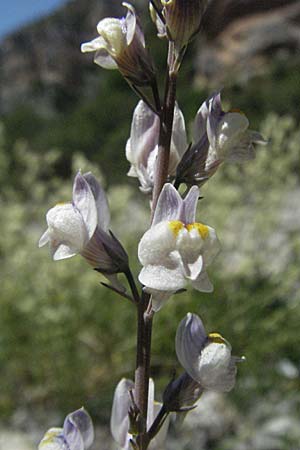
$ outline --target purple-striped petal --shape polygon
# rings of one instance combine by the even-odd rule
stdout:
[[[96,205],[97,211],[98,222],[98,226],[105,231],[108,231],[110,220],[110,212],[106,195],[103,189],[97,180],[91,172],[83,174],[84,179],[88,182],[94,197]]]
[[[74,179],[73,190],[73,203],[80,213],[84,221],[88,233],[89,239],[93,235],[97,225],[97,212],[96,203],[91,189],[88,183],[79,171]]]
[[[171,183],[166,183],[163,188],[160,194],[155,211],[153,219],[152,226],[156,225],[160,222],[165,221],[180,220],[181,212],[183,201],[180,195]]]
[[[199,197],[199,188],[196,186],[192,186],[187,195],[183,201],[183,206],[180,220],[186,224],[189,224],[195,222],[196,214],[196,210]]]
[[[197,366],[199,356],[207,341],[207,335],[203,324],[199,316],[191,313],[188,313],[184,319],[180,323],[177,329],[175,345],[178,359],[188,374],[193,378],[197,380],[198,373]]]

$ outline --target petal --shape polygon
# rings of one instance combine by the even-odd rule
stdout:
[[[232,389],[235,383],[236,369],[235,361],[231,356],[231,346],[224,341],[223,343],[217,342],[209,342],[202,351],[199,361],[197,378],[194,378],[206,389],[224,392],[229,391]]]
[[[50,238],[50,236],[49,229],[47,229],[43,234],[40,239],[38,244],[39,248],[43,247],[45,245],[49,242]]]
[[[198,277],[193,281],[192,282],[192,286],[197,290],[201,292],[204,292],[209,293],[213,292],[213,286],[209,279],[209,278],[206,271],[204,270],[202,270]]]
[[[110,212],[107,199],[105,192],[97,180],[91,172],[87,172],[83,176],[88,183],[90,187],[94,197],[96,203],[98,222],[99,227],[103,229],[104,231],[108,231],[110,220]]]
[[[101,67],[109,70],[113,70],[118,69],[118,66],[116,62],[113,58],[108,52],[105,48],[100,48],[102,49],[97,50],[94,57],[94,62]]]
[[[45,434],[38,447],[39,450],[69,450],[68,445],[63,435],[63,429],[61,428],[50,428]]]
[[[81,44],[81,50],[83,53],[88,52],[92,52],[100,50],[98,49],[106,48],[107,45],[104,39],[100,36],[92,40],[92,41]]]
[[[176,246],[176,234],[174,233],[169,225],[169,222],[161,222],[156,225],[148,230],[146,232],[142,237],[138,247],[138,257],[142,265],[153,264],[163,264],[163,262],[167,263],[166,258],[167,260],[170,253],[175,250]],[[177,261],[174,261],[173,267],[175,263],[177,266]],[[169,260],[169,264],[173,263]]]
[[[81,436],[85,449],[89,448],[92,444],[94,440],[94,431],[93,424],[91,418],[87,412],[84,408],[80,408],[66,417],[64,424],[64,435],[70,446],[72,449],[72,440],[74,437],[73,426],[77,429]],[[75,440],[77,439],[75,436]]]
[[[184,276],[180,267],[175,267],[174,269],[170,269],[162,265],[148,265],[142,269],[138,277],[140,282],[148,288],[160,291],[176,291],[185,287],[186,285],[186,280]]]
[[[186,276],[189,280],[194,281],[198,279],[199,275],[202,270],[203,266],[203,259],[202,255],[199,255],[199,256],[195,262],[191,263],[186,263],[185,277]]]
[[[154,420],[156,415],[155,414],[154,401],[155,387],[154,382],[152,378],[149,379],[148,399],[147,421],[147,431],[150,428]]]
[[[181,219],[185,224],[189,224],[195,222],[197,204],[198,202],[200,191],[199,193],[199,188],[196,186],[192,186],[187,195],[183,201],[183,206],[181,215]]]
[[[181,212],[183,201],[180,195],[171,183],[166,183],[163,188],[158,199],[157,205],[155,211],[153,219],[152,226],[156,225],[160,222],[165,221],[180,220]]]
[[[126,38],[127,46],[128,44],[129,46],[133,39],[136,29],[136,17],[135,10],[132,5],[126,2],[123,2],[122,5],[128,9],[125,21],[126,25]]]
[[[134,383],[130,380],[123,378],[118,384],[115,390],[113,401],[111,417],[110,425],[111,433],[114,439],[121,447],[125,447],[128,443],[128,439],[129,421],[128,412],[131,405],[131,401],[129,391],[134,388]]]
[[[149,289],[145,288],[145,291],[151,294],[152,308],[154,312],[158,312],[164,305],[169,298],[169,297],[173,295],[176,291],[160,291],[153,289]]]
[[[184,319],[180,323],[177,329],[175,342],[176,352],[179,361],[189,375],[198,382],[198,364],[199,356],[207,341],[207,335],[203,324],[199,316],[191,313],[188,313]]]
[[[46,218],[48,225],[50,244],[51,249],[53,253],[59,246],[61,244],[68,246],[76,253],[80,252],[85,245],[89,238],[87,231],[87,229],[82,216],[78,209],[70,203],[59,204],[52,208],[47,213]]]
[[[218,239],[215,231],[212,227],[208,227],[209,232],[206,238],[205,238],[203,247],[202,252],[203,258],[206,266],[210,265],[215,258],[219,253],[221,249],[221,245],[219,239]]]
[[[207,133],[210,144],[215,148],[218,131],[219,124],[222,118],[225,114],[222,109],[221,102],[221,97],[220,93],[215,93],[217,94],[213,94],[209,102],[209,113],[207,123]]]
[[[52,258],[56,261],[69,258],[74,256],[78,253],[74,248],[70,248],[68,245],[64,244],[59,244],[58,246],[51,242],[50,245],[50,250]]]
[[[82,435],[75,423],[73,423],[69,416],[67,416],[64,423],[64,436],[70,450],[83,450],[85,449]]]
[[[178,106],[177,102],[176,102],[174,110],[173,126],[172,131],[172,135],[171,150],[175,151],[180,159],[186,150],[188,145],[187,143],[187,139],[185,123],[184,117],[182,112]]]
[[[207,120],[209,113],[209,99],[208,99],[203,102],[201,106],[198,110],[195,117],[193,125],[193,139],[194,143],[196,143],[202,139],[202,138],[206,133],[207,124]]]
[[[81,214],[85,224],[90,239],[93,235],[97,225],[97,211],[95,199],[93,195],[92,191],[88,183],[79,171],[74,179],[73,190],[73,204],[78,210]]]
[[[159,118],[141,99],[138,103],[134,111],[131,127],[130,138],[130,152],[127,148],[126,155],[128,160],[134,165],[147,167],[148,158],[150,154],[156,146],[158,142],[159,132]]]

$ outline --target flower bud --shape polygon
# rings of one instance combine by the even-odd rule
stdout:
[[[171,41],[173,41],[178,52],[186,46],[199,30],[202,18],[209,0],[160,0],[163,7],[162,14],[165,20],[166,29],[166,33]],[[161,23],[158,28],[159,34],[161,37],[164,33]],[[159,18],[156,18],[156,23],[160,22]],[[152,19],[154,14],[152,12]]]
[[[201,385],[190,377],[187,373],[183,373],[180,377],[176,379],[171,381],[167,386],[163,394],[163,404],[167,412],[184,412],[188,411],[193,408],[197,400],[199,399],[203,392],[203,389]]]
[[[202,321],[197,315],[188,313],[178,326],[176,337],[176,351],[178,359],[188,374],[205,389],[223,392],[229,392],[234,386],[237,369],[235,364],[245,358],[231,357],[231,346],[220,334],[216,333],[206,334]]]
[[[122,74],[129,82],[138,86],[144,86],[151,85],[155,77],[153,65],[149,54],[146,49],[144,36],[134,9],[130,4],[124,2],[123,4],[128,10],[125,18],[118,19],[116,18],[106,18],[100,21],[97,26],[97,30],[100,36],[90,42],[82,44],[81,49],[82,52],[96,52],[94,59],[95,63],[106,69],[119,69]]]

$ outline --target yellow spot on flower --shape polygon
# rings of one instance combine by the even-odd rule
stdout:
[[[57,202],[55,206],[62,206],[68,203],[66,202],[58,202],[58,204]]]
[[[184,224],[180,221],[170,221],[169,224],[169,226],[174,235],[177,236],[180,230],[184,228]]]
[[[209,234],[209,230],[207,226],[201,223],[194,223],[186,225],[187,230],[190,231],[193,229],[196,229],[200,235],[203,240],[207,238]]]
[[[212,332],[214,333],[209,333],[208,336],[209,340],[214,343],[226,344],[226,340],[218,333]]]

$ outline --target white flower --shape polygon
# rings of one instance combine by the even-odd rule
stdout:
[[[91,446],[94,440],[94,431],[92,421],[88,413],[82,408],[66,416],[64,423],[63,428],[52,428],[48,430],[39,445],[38,450],[86,450]]]
[[[223,162],[236,163],[241,163],[254,158],[255,154],[254,144],[267,144],[260,133],[248,129],[249,125],[249,121],[245,115],[239,111],[235,110],[227,112],[222,110],[220,93],[214,94],[203,103],[197,112],[194,122],[193,129],[193,145],[188,148],[177,167],[176,179],[177,185],[181,183],[192,184],[196,183],[200,185],[207,181],[217,170]]]
[[[79,172],[74,179],[72,202],[59,204],[52,208],[48,211],[46,217],[48,228],[39,240],[39,248],[49,243],[51,255],[55,261],[71,257],[77,254],[81,254],[91,266],[101,272],[114,283],[116,283],[114,275],[120,272],[125,271],[128,266],[128,258],[126,253],[119,241],[109,231],[110,214],[106,196],[100,185],[92,174],[88,173],[83,175]]]
[[[138,246],[138,255],[140,262],[144,266],[139,275],[139,280],[145,287],[146,291],[152,294],[153,309],[158,310],[170,295],[180,289],[185,288],[188,282],[196,289],[203,292],[210,292],[214,289],[206,273],[206,268],[212,261],[219,251],[219,243],[214,229],[204,224],[195,222],[196,207],[199,195],[199,187],[193,186],[184,200],[180,196],[173,185],[166,183],[159,197],[153,221],[152,226],[143,236]]]
[[[245,359],[231,356],[231,345],[219,333],[211,333],[207,335],[200,317],[194,314],[188,313],[178,326],[176,337],[176,351],[178,359],[188,374],[205,389],[224,392],[230,391],[234,386],[237,369],[235,364]]]
[[[132,436],[129,432],[129,418],[128,414],[129,410],[132,406],[132,401],[130,395],[131,390],[134,396],[134,383],[130,380],[123,378],[118,384],[115,390],[112,408],[110,428],[111,428],[111,432],[114,439],[119,445],[122,450],[131,450],[130,440]],[[150,428],[162,405],[159,403],[154,401],[154,383],[151,378],[149,381],[148,408],[147,415],[147,431]],[[162,427],[150,444],[148,448],[153,450],[157,449],[161,449],[166,438],[169,422],[167,418]]]
[[[141,100],[136,107],[134,111],[131,127],[130,137],[127,142],[126,147],[126,156],[131,165],[128,175],[139,179],[141,187],[141,191],[145,193],[151,193],[153,187],[155,167],[158,150],[158,145],[160,126],[160,121],[158,116]],[[169,167],[168,174],[173,177],[176,172],[176,168],[187,147],[187,140],[184,117],[176,102],[174,112],[172,137],[170,151]]]
[[[206,130],[209,143],[209,148],[206,163],[206,168],[216,161],[237,162],[242,162],[255,158],[255,152],[253,144],[265,144],[266,142],[259,133],[248,129],[249,127],[249,121],[245,115],[241,111],[233,110],[226,112],[222,110],[221,99],[220,93],[215,94],[202,105],[198,111],[195,119],[194,128],[195,140],[200,139]]]
[[[119,69],[122,74],[131,82],[140,86],[151,84],[154,78],[154,69],[149,55],[146,49],[144,36],[138,21],[134,8],[129,4],[125,2],[123,4],[127,9],[127,16],[120,19],[116,18],[104,18],[98,23],[97,28],[99,36],[90,42],[81,44],[81,52],[96,52],[94,59],[95,63],[106,69]]]

